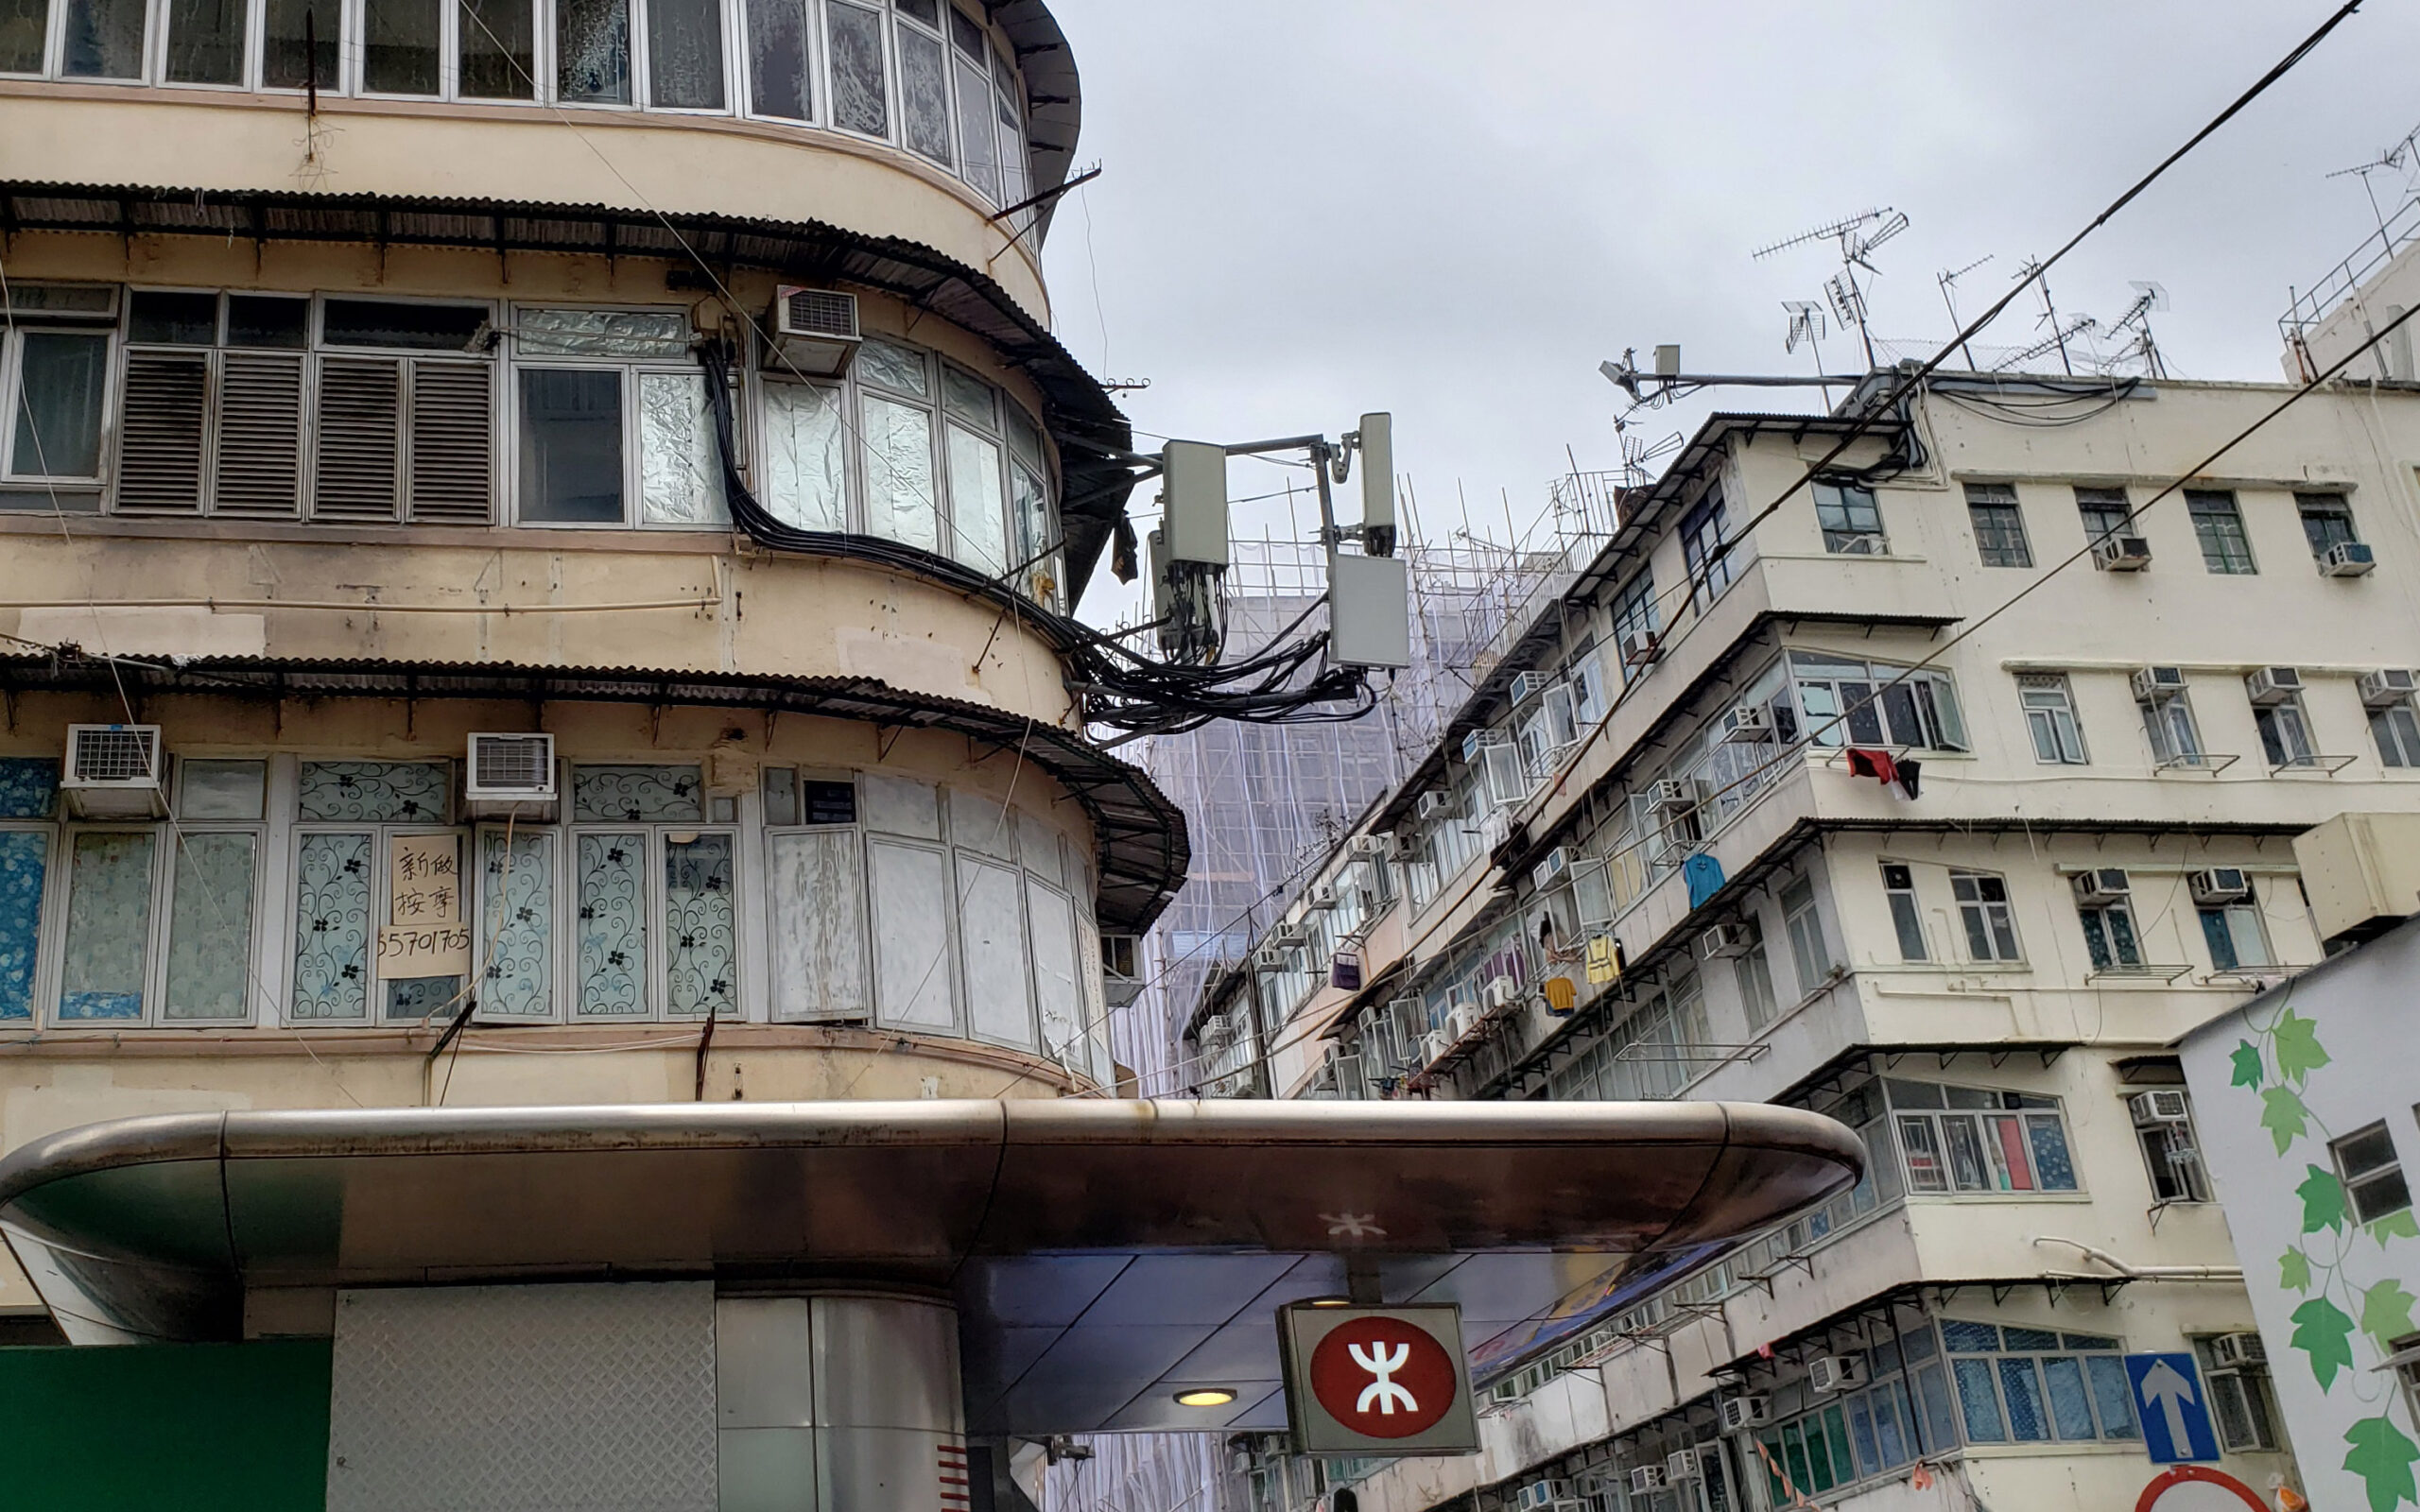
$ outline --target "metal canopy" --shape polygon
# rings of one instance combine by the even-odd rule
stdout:
[[[820,1281],[906,1285],[953,1293],[959,1308],[971,1431],[1019,1434],[1284,1426],[1273,1312],[1285,1302],[1377,1286],[1386,1300],[1459,1302],[1475,1349],[1579,1305],[1653,1287],[1853,1183],[1864,1163],[1858,1140],[1830,1119],[1768,1105],[1209,1103],[1068,1100],[339,1110],[162,1115],[97,1124],[29,1143],[0,1161],[0,1230],[72,1339],[222,1341],[242,1337],[245,1294],[271,1289],[712,1276],[726,1287]],[[1236,1400],[1209,1411],[1176,1406],[1182,1384],[1224,1385]]]

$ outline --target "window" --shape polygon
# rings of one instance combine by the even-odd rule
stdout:
[[[2254,705],[2253,711],[2266,758],[2273,771],[2317,765],[2300,698],[2298,695],[2274,703]]]
[[[2007,484],[1967,484],[1964,489],[1981,563],[1985,566],[2029,568],[2033,565],[2021,510],[2014,488]]]
[[[2314,558],[2322,558],[2334,545],[2359,541],[2347,499],[2342,494],[2302,492],[2295,495],[2301,522]]]
[[[1782,889],[1779,899],[1789,941],[1801,997],[1812,993],[1831,980],[1835,968],[1817,910],[1812,881],[1802,877]]]
[[[1965,1436],[1969,1443],[2134,1441],[2139,1439],[2120,1342],[2113,1338],[2034,1328],[1943,1319],[1939,1326],[1957,1384]]]
[[[2222,972],[2272,966],[2273,958],[2266,936],[2261,908],[2256,897],[2238,902],[2201,905],[2196,911],[2214,969]]]
[[[1845,480],[1817,481],[1812,488],[1825,551],[1836,554],[1876,555],[1887,548],[1879,510],[1872,490],[1860,484]]]
[[[2190,1341],[2208,1389],[2209,1403],[2221,1448],[2230,1452],[2275,1452],[2282,1446],[2276,1428],[2277,1411],[2265,1367],[2221,1362],[2213,1338],[2196,1337]]]
[[[1733,960],[1734,971],[1745,1016],[1751,1030],[1760,1030],[1772,1022],[1777,1013],[1778,1004],[1772,974],[1770,955],[1760,919],[1752,914],[1742,917],[1737,927],[1747,936],[1748,948]]]
[[[2369,723],[2383,765],[2390,767],[2420,767],[2420,719],[2416,719],[2411,699],[2406,698],[2385,708],[2369,711]]]
[[[2413,1419],[2420,1419],[2420,1333],[2401,1335],[2390,1341],[2391,1356],[2407,1412]]]
[[[2235,495],[2229,491],[2187,490],[2186,500],[2207,571],[2218,575],[2250,575],[2257,571]]]
[[[50,484],[95,483],[100,479],[104,405],[110,362],[107,332],[9,327],[0,323],[0,413],[8,421],[0,430],[0,479]],[[47,489],[38,496],[42,507],[48,507]]]
[[[2143,967],[2144,962],[2130,902],[2121,900],[2096,904],[2079,903],[2079,916],[2092,967],[2099,972]]]
[[[446,763],[305,762],[301,765],[295,845],[295,916],[288,1021],[320,1023],[418,1021],[450,1013],[460,1005],[464,984],[459,973],[406,976],[379,956],[382,936],[391,948],[399,941],[389,931],[427,931],[462,920],[463,832],[449,826],[452,768]],[[440,896],[440,878],[451,878],[450,890]],[[467,947],[458,956],[469,966]]]
[[[519,518],[522,524],[728,526],[722,468],[704,373],[690,357],[687,316],[678,311],[597,311],[523,307],[514,315],[514,348],[520,424]]]
[[[1885,863],[1880,869],[1902,960],[1921,963],[1928,959],[1914,888],[1911,868],[1905,865]]]
[[[535,36],[536,30],[532,0],[458,0],[455,10],[458,31],[458,94],[465,99],[526,100],[533,98],[536,91]]]
[[[1996,874],[1952,870],[1952,891],[1959,908],[1970,960],[1977,962],[2014,962],[2021,959],[2005,878]]]
[[[574,915],[572,1004],[575,1020],[703,1017],[738,1010],[735,855],[736,837],[731,831],[700,828],[712,816],[699,768],[691,765],[600,765],[573,767],[570,835]]]
[[[1968,747],[1953,684],[1945,672],[1852,660],[1817,652],[1795,651],[1790,654],[1790,669],[1809,741],[1820,747],[1894,747],[1962,751]]]
[[[2077,487],[2074,491],[2079,511],[2088,541],[2095,543],[2130,526],[2130,505],[2125,489]]]
[[[2020,701],[2039,764],[2083,765],[2087,760],[2069,686],[2065,676],[2021,676],[2018,679]]]
[[[2179,1087],[2156,1089],[2134,1094],[2128,1099],[2131,1118],[2156,1203],[2206,1202],[2211,1199],[2191,1121],[2189,1092]]]
[[[2072,1192],[2079,1188],[2058,1099],[2032,1094],[1889,1079],[1885,1083],[1906,1162],[1909,1191],[1919,1194]]]
[[[2331,1143],[2329,1146],[2338,1174],[2346,1188],[2355,1215],[2360,1223],[2368,1224],[2411,1206],[2408,1185],[2400,1168],[2398,1155],[2387,1125],[2381,1121]]]
[[[365,0],[363,8],[362,86],[364,93],[433,97],[441,94],[440,60],[444,52],[443,25],[444,7],[436,0]]]
[[[2139,703],[2145,728],[2156,765],[2163,766],[2199,766],[2204,764],[2204,754],[2188,699],[2183,690],[2173,690]]]
[[[1616,656],[1624,658],[1621,673],[1625,684],[1647,669],[1646,664],[1632,665],[1623,651],[1627,646],[1649,647],[1657,642],[1663,626],[1651,571],[1642,570],[1622,588],[1613,602],[1611,613]]]
[[[748,94],[750,109],[757,115],[800,122],[813,121],[814,95],[808,30],[810,9],[795,0],[747,0],[745,9]]]
[[[1734,576],[1727,510],[1720,489],[1709,491],[1684,518],[1680,528],[1685,563],[1689,574],[1692,607],[1702,614],[1728,587]]]
[[[34,1017],[35,976],[43,944],[43,896],[55,854],[55,833],[47,822],[56,807],[59,764],[53,759],[0,756],[0,1023],[26,1022]]]

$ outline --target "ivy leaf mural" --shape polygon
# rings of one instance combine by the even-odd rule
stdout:
[[[2311,1269],[2308,1255],[2298,1246],[2289,1246],[2279,1260],[2281,1288],[2297,1292],[2308,1292],[2311,1283]]]
[[[2314,1022],[2300,1016],[2289,1007],[2281,1016],[2274,1030],[2275,1052],[2280,1078],[2299,1083],[2306,1081],[2309,1073],[2328,1064],[2331,1058],[2316,1040]]]
[[[2398,1238],[2420,1239],[2420,1223],[2415,1223],[2413,1211],[2408,1208],[2388,1215],[2368,1226],[2368,1232],[2382,1247],[2390,1239]]]
[[[2277,1153],[2283,1156],[2294,1139],[2308,1132],[2308,1108],[2296,1093],[2283,1085],[2267,1089],[2261,1093],[2263,1108],[2258,1124],[2271,1132]]]
[[[2412,1311],[2417,1297],[2404,1289],[2397,1280],[2390,1278],[2372,1285],[2363,1295],[2360,1329],[2378,1342],[2383,1350],[2393,1353],[2393,1340],[2414,1332]]]
[[[2240,1042],[2230,1057],[2233,1069],[2231,1086],[2257,1089],[2263,1077],[2262,1058],[2257,1046],[2248,1040]]]
[[[2407,1502],[2420,1501],[2420,1486],[2415,1486],[2412,1464],[2420,1459],[2420,1448],[2402,1433],[2386,1415],[2357,1420],[2343,1437],[2351,1448],[2342,1467],[2363,1480],[2371,1512],[2388,1512]]]
[[[2294,1190],[2304,1203],[2303,1234],[2312,1234],[2326,1229],[2342,1230],[2346,1220],[2346,1194],[2338,1177],[2315,1165],[2307,1165],[2308,1178]]]
[[[2313,1375],[2324,1393],[2330,1388],[2339,1370],[2350,1370],[2353,1363],[2349,1341],[2355,1328],[2354,1320],[2324,1297],[2306,1301],[2290,1315],[2295,1326],[2290,1341],[2309,1357]]]

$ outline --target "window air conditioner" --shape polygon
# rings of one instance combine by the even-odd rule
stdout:
[[[772,339],[766,357],[769,369],[819,378],[836,378],[846,374],[862,341],[856,296],[846,293],[785,284],[777,289],[769,324]]]
[[[464,778],[465,811],[470,817],[480,818],[550,819],[559,796],[553,735],[526,733],[473,733],[468,736]]]
[[[1667,779],[1649,783],[1646,790],[1651,808],[1667,812],[1683,812],[1695,807],[1695,795],[1689,782],[1675,779]]]
[[[1868,1381],[1865,1360],[1860,1356],[1844,1355],[1821,1357],[1813,1361],[1808,1383],[1813,1390],[1820,1393],[1839,1392],[1862,1386]]]
[[[1339,905],[1339,890],[1335,884],[1328,882],[1320,882],[1312,885],[1307,890],[1305,901],[1305,908],[1317,910],[1329,910]]]
[[[1499,732],[1482,729],[1466,731],[1461,746],[1461,758],[1465,764],[1476,764],[1479,759],[1480,753],[1490,746],[1508,743],[1509,737]]]
[[[1702,1452],[1695,1448],[1686,1448],[1670,1452],[1667,1457],[1665,1467],[1667,1481],[1674,1483],[1701,1479],[1703,1473],[1700,1456]]]
[[[2182,1124],[2189,1121],[2188,1098],[2183,1090],[2150,1090],[2129,1096],[2128,1103],[2131,1118],[2135,1125]]]
[[[1573,857],[1568,847],[1555,847],[1532,868],[1531,879],[1533,888],[1543,891],[1562,881],[1567,876]]]
[[[2318,565],[2321,575],[2331,577],[2355,577],[2368,576],[2376,567],[2375,551],[2369,543],[2357,541],[2340,541],[2331,545],[2319,558]]]
[[[1751,1394],[1723,1399],[1720,1404],[1720,1417],[1723,1429],[1731,1433],[1766,1423],[1770,1415],[1770,1398],[1764,1395]]]
[[[2420,680],[2411,669],[2382,669],[2362,674],[2359,680],[2359,690],[2364,705],[2372,709],[2384,709],[2411,698],[2420,688]]]
[[[1626,635],[1621,638],[1618,645],[1623,667],[1634,670],[1644,669],[1655,663],[1661,657],[1660,636],[1653,633]]]
[[[1516,1494],[1516,1504],[1520,1512],[1543,1512],[1557,1503],[1575,1499],[1575,1494],[1569,1482],[1560,1479],[1546,1479],[1523,1486]]]
[[[90,820],[165,817],[162,730],[157,725],[72,725],[68,726],[61,787],[70,815]]]
[[[2265,1344],[2257,1332],[2238,1332],[2214,1336],[2208,1341],[2215,1369],[2236,1373],[2264,1370],[2267,1365]]]
[[[1508,976],[1495,976],[1486,983],[1483,994],[1483,1002],[1486,1012],[1491,1017],[1501,1015],[1518,1006],[1521,1001],[1521,993],[1513,980]]]
[[[1453,1042],[1458,1043],[1476,1037],[1483,1030],[1486,1021],[1480,1008],[1477,1005],[1463,1004],[1454,1007],[1448,1018],[1447,1030]]]
[[[2187,687],[2185,675],[2181,668],[2152,666],[2136,670],[2132,677],[2132,690],[2136,700],[2142,702],[2157,702],[2181,693]]]
[[[1720,721],[1720,742],[1724,744],[1766,744],[1775,740],[1773,713],[1769,704],[1733,708]]]
[[[1272,928],[1270,938],[1271,944],[1282,948],[1302,946],[1308,943],[1308,932],[1297,921],[1282,921]]]
[[[2100,868],[2076,874],[2071,880],[2077,902],[2085,906],[2100,906],[2126,902],[2130,896],[2129,881],[2125,871],[2118,868]]]
[[[2188,876],[2188,885],[2194,902],[2207,904],[2238,902],[2249,900],[2254,892],[2250,879],[2242,869],[2234,868],[2214,868],[2195,871]]]
[[[1698,938],[1698,952],[1703,960],[1735,958],[1747,955],[1754,947],[1754,940],[1746,927],[1738,923],[1719,923],[1707,929]]]
[[[1664,1488],[1667,1483],[1666,1470],[1663,1466],[1643,1466],[1632,1469],[1630,1473],[1630,1487],[1633,1493],[1641,1495]]]
[[[1253,965],[1254,971],[1264,974],[1281,974],[1286,969],[1286,950],[1274,945],[1264,945],[1253,953]]]
[[[1516,707],[1544,693],[1554,680],[1550,673],[1535,671],[1517,673],[1510,683],[1510,698]]]
[[[2102,538],[2093,547],[2094,565],[2100,570],[2114,572],[2133,572],[2144,570],[2151,563],[2152,552],[2147,537],[2129,534],[2116,534]]]
[[[1352,836],[1348,843],[1348,855],[1364,858],[1384,858],[1392,855],[1395,850],[1394,837],[1389,832]]]
[[[2257,668],[2245,678],[2245,686],[2250,701],[2257,706],[2273,706],[2289,701],[2302,690],[2303,683],[2297,668],[2286,666]]]
[[[1425,820],[1432,817],[1443,809],[1446,803],[1446,795],[1443,791],[1432,790],[1420,793],[1415,805],[1415,814],[1417,818]]]

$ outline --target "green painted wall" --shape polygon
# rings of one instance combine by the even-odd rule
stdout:
[[[0,1507],[19,1512],[319,1512],[324,1509],[332,1346],[322,1339],[217,1346],[0,1349]]]

